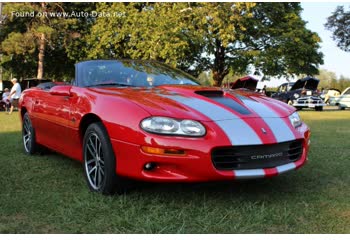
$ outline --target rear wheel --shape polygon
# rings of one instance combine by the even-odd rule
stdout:
[[[316,108],[315,106],[315,111],[323,111],[323,106],[317,106]]]
[[[102,123],[92,123],[87,129],[84,136],[83,147],[84,167],[84,171],[87,182],[89,187],[91,191],[98,192],[106,195],[110,195],[116,192],[123,192],[125,188],[123,181],[116,173],[116,158],[114,154],[110,140],[106,130]]]
[[[35,131],[33,127],[28,113],[25,113],[23,118],[22,133],[23,146],[24,146],[25,153],[32,155],[33,154],[37,151],[38,146],[36,142]]]

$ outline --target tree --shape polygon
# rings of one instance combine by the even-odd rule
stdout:
[[[36,62],[37,66],[37,78],[43,78],[44,72],[45,54],[50,55],[59,55],[65,52],[64,46],[62,44],[68,32],[64,30],[67,29],[69,25],[74,23],[77,20],[57,17],[55,14],[60,12],[64,12],[62,5],[57,3],[41,3],[7,3],[4,8],[5,11],[9,17],[5,32],[5,37],[1,45],[2,51],[11,57],[7,65],[14,68],[18,68],[18,64],[32,67],[32,63]],[[65,66],[67,62],[67,56],[63,57],[61,66]],[[34,55],[37,55],[37,60],[33,61]],[[51,60],[55,61],[56,57]],[[12,13],[18,13],[17,15]]]
[[[333,40],[335,40],[339,48],[347,52],[350,52],[350,8],[349,11],[345,11],[343,6],[338,6],[331,16],[327,18],[327,22],[325,25],[326,29],[332,31],[333,35]]]
[[[320,81],[319,86],[317,87],[326,89],[331,87],[333,83],[333,82],[337,80],[336,73],[324,69],[320,69],[319,72],[319,74],[314,77],[318,78]]]
[[[336,73],[324,69],[320,69],[319,71],[319,75],[316,76],[314,76],[320,80],[319,87],[319,88],[330,89],[328,88],[333,88],[337,89],[341,91],[345,90],[350,84],[350,79],[343,76],[341,76],[338,78],[337,79]]]
[[[322,54],[318,52],[320,39],[317,34],[305,28],[305,23],[300,16],[301,8],[299,3],[243,3],[236,2],[232,3],[99,3],[97,9],[102,12],[109,11],[113,17],[97,19],[91,30],[90,36],[87,40],[87,51],[90,58],[111,57],[146,59],[153,59],[173,65],[195,75],[208,70],[212,72],[215,85],[221,85],[224,78],[230,71],[240,74],[252,71],[266,75],[277,76],[305,73],[311,75],[317,73],[317,65],[323,63]]]
[[[317,65],[322,62],[322,54],[318,52],[320,39],[317,34],[305,28],[305,23],[300,16],[301,9],[298,3],[265,3],[260,2],[255,4],[250,3],[203,3],[202,13],[202,18],[206,19],[204,24],[206,45],[206,50],[213,59],[208,66],[213,70],[214,78],[216,85],[220,85],[224,77],[232,70],[237,74],[240,74],[251,71],[265,75],[276,76],[305,73],[311,75],[317,73]]]

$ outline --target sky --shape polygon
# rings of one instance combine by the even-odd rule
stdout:
[[[309,29],[315,32],[319,35],[322,40],[321,47],[321,51],[324,55],[324,64],[319,67],[336,73],[339,78],[341,75],[350,78],[350,52],[346,52],[341,50],[340,48],[336,46],[336,42],[332,38],[332,32],[325,29],[324,25],[327,21],[327,17],[329,17],[335,10],[337,6],[343,5],[346,12],[350,10],[350,2],[339,2],[336,1],[332,2],[302,2],[301,5],[304,10],[301,15],[304,20],[308,22],[306,26]]]
[[[320,44],[321,47],[320,50],[324,55],[324,64],[319,66],[320,69],[324,69],[330,71],[335,72],[338,78],[342,75],[343,76],[350,78],[350,52],[346,52],[342,50],[336,46],[336,42],[332,38],[332,32],[326,29],[324,25],[327,21],[327,19],[335,10],[337,6],[343,5],[346,12],[350,10],[350,2],[339,2],[335,1],[333,2],[301,2],[301,7],[305,10],[303,10],[301,15],[302,19],[307,22],[306,28],[310,29],[318,34],[322,41]],[[264,84],[268,87],[276,87],[287,81],[283,78],[272,78],[269,82],[259,82],[257,88],[262,88]],[[257,77],[259,80],[262,77]]]

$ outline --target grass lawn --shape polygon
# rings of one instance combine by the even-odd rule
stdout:
[[[55,153],[43,155],[26,156],[22,148],[19,115],[15,114],[10,116],[0,113],[0,233],[350,233],[350,111],[300,111],[301,116],[312,130],[311,145],[308,164],[299,170],[271,179],[240,182],[197,184],[143,184],[138,188],[126,195],[117,195],[110,197],[103,196],[89,192],[84,179],[82,167],[79,163]]]

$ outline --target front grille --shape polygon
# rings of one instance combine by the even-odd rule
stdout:
[[[302,154],[303,147],[302,146],[302,140],[296,140],[277,144],[261,145],[238,146],[228,147],[224,147],[213,149],[212,154],[212,161],[216,169],[221,170],[232,170],[253,169],[270,168],[290,163],[299,160]]]
[[[302,97],[298,99],[297,98],[297,103],[300,104],[321,104],[323,103],[322,99],[321,99],[317,97],[311,96],[313,97]]]

